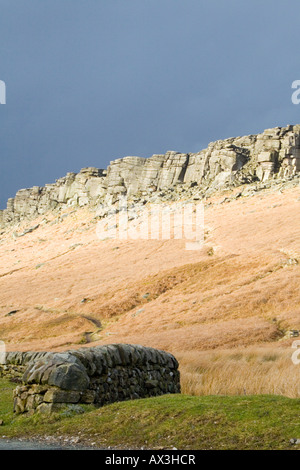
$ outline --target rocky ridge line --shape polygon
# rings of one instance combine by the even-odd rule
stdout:
[[[52,184],[48,184],[43,187],[36,186],[32,188],[19,190],[15,197],[8,200],[6,209],[0,212],[0,228],[14,225],[25,219],[31,220],[46,212],[69,207],[81,207],[102,208],[104,216],[122,195],[134,202],[141,203],[178,200],[182,197],[196,199],[204,199],[219,190],[236,187],[245,184],[263,185],[298,178],[300,170],[300,125],[290,125],[266,130],[260,134],[221,140],[209,144],[207,148],[197,153],[182,153],[170,151],[163,155],[157,155],[147,158],[128,156],[111,162],[107,169],[85,168],[78,173],[69,173]]]

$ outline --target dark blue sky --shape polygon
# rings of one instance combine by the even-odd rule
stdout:
[[[266,128],[300,123],[300,107],[291,103],[292,82],[300,78],[299,56],[300,32],[300,2],[296,0],[279,1],[274,0],[0,0],[0,79],[7,83],[7,105],[0,105],[0,138],[1,160],[0,183],[0,207],[5,208],[7,197],[13,197],[18,189],[53,182],[70,171],[77,171],[86,166],[106,167],[110,160],[128,155],[149,156],[171,150],[186,152],[198,151],[214,140],[260,132]]]

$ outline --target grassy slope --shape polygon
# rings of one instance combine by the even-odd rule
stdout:
[[[177,354],[188,351],[203,351],[269,344],[276,347],[290,329],[300,329],[299,305],[300,257],[299,249],[300,229],[299,217],[300,201],[300,186],[282,192],[267,190],[259,192],[253,197],[241,197],[228,203],[221,203],[225,195],[206,202],[205,219],[205,243],[202,250],[186,251],[184,240],[101,240],[97,238],[94,214],[83,208],[75,212],[67,210],[61,222],[57,224],[57,214],[48,214],[35,221],[7,231],[0,238],[0,336],[10,350],[62,350],[77,347],[90,340],[92,345],[115,342],[127,342],[160,348]],[[13,231],[21,232],[39,221],[39,229],[15,239]]]
[[[80,436],[80,442],[85,443],[91,439],[99,446],[108,446],[132,448],[170,448],[174,446],[178,449],[281,449],[296,448],[291,446],[290,439],[300,437],[300,400],[277,396],[234,396],[230,397],[220,396],[194,397],[186,395],[168,395],[155,398],[118,403],[95,409],[90,406],[85,408],[84,414],[54,415],[50,417],[40,416],[27,417],[23,416],[15,417],[12,412],[12,391],[14,385],[5,380],[0,380],[0,418],[5,422],[1,429],[1,435],[6,437],[61,436]]]

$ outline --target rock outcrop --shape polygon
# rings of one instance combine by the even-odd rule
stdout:
[[[180,393],[180,377],[178,369],[178,363],[174,356],[169,353],[152,348],[137,345],[119,344],[108,345],[67,351],[62,353],[40,352],[15,352],[7,353],[5,363],[0,366],[0,375],[10,378],[22,380],[22,385],[18,385],[14,392],[14,412],[19,413],[28,412],[32,413],[37,412],[47,413],[59,410],[67,404],[89,403],[99,406],[113,402],[155,396],[170,393]]]
[[[170,151],[163,155],[154,155],[149,158],[134,157],[130,156],[112,161],[106,170],[94,168],[84,168],[78,174],[70,173],[53,184],[48,184],[44,187],[35,187],[18,191],[15,197],[8,200],[7,208],[0,212],[0,226],[4,227],[9,224],[15,224],[24,219],[32,219],[53,209],[71,206],[88,206],[95,207],[100,204],[107,208],[116,202],[121,195],[125,195],[129,198],[145,198],[146,202],[154,194],[174,188],[178,184],[195,187],[205,193],[205,189],[214,190],[256,181],[266,181],[270,179],[292,177],[300,171],[300,125],[289,126],[265,130],[262,134],[220,140],[209,144],[208,148],[197,153],[182,153]]]

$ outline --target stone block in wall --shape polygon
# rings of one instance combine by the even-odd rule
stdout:
[[[47,403],[78,403],[81,397],[81,396],[80,392],[71,390],[63,390],[56,388],[50,388],[52,389],[48,389],[43,398],[43,401]]]
[[[37,412],[41,414],[45,414],[48,415],[52,413],[58,412],[65,408],[66,404],[54,403],[41,403],[36,409]]]

